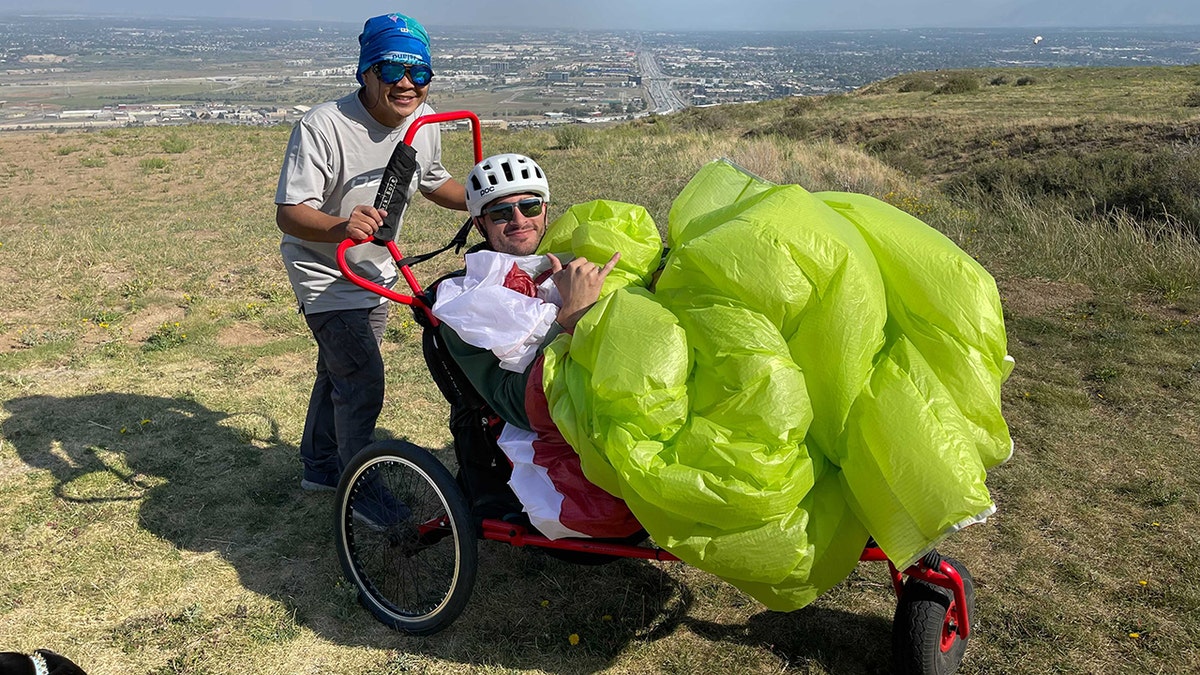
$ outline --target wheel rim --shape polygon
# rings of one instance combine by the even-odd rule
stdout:
[[[459,583],[461,556],[461,535],[453,518],[446,517],[450,508],[445,497],[425,472],[405,458],[391,456],[379,458],[364,465],[346,495],[343,512],[342,531],[354,581],[370,601],[400,622],[415,623],[436,615],[446,607]],[[355,518],[353,514],[355,504],[379,498],[381,488],[402,502],[411,510],[410,516],[382,529],[373,528]]]
[[[957,615],[957,610],[955,601],[951,600],[949,607],[947,608],[942,627],[940,641],[940,651],[947,654],[955,645],[958,639],[957,623],[955,618]]]

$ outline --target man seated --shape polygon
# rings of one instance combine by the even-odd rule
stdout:
[[[602,266],[580,257],[563,264],[557,255],[534,256],[546,232],[550,192],[547,178],[538,164],[524,155],[504,154],[490,157],[477,164],[466,180],[468,210],[485,242],[480,253],[468,253],[468,269],[473,255],[487,257],[504,272],[502,288],[497,285],[488,291],[545,298],[548,302],[531,301],[542,318],[539,331],[529,333],[519,359],[502,358],[488,341],[504,327],[492,323],[515,323],[521,319],[511,314],[484,311],[451,318],[445,313],[448,282],[442,282],[433,311],[442,321],[438,332],[452,358],[478,393],[507,424],[499,443],[514,466],[512,487],[537,528],[549,537],[572,536],[625,537],[641,529],[622,501],[585,481],[576,457],[552,423],[541,387],[541,348],[564,332],[571,333],[581,316],[598,300],[603,282],[620,257],[618,252]],[[495,309],[495,304],[480,295],[475,310]],[[467,294],[461,284],[454,287],[455,301]]]

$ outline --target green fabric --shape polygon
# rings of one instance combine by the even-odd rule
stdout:
[[[640,206],[595,201],[553,223],[543,249],[571,251],[601,264],[620,249],[621,271],[571,335],[561,335],[545,349],[545,389],[554,421],[578,454],[587,478],[625,500],[655,541],[691,564],[723,577],[773,609],[790,610],[807,604],[844,578],[856,564],[869,531],[892,561],[907,566],[947,534],[994,511],[984,482],[986,469],[1008,458],[1012,445],[999,406],[999,387],[1011,369],[995,282],[979,265],[938,232],[901,211],[862,194],[812,194],[797,186],[778,186],[757,179],[725,161],[702,168],[671,207],[668,231],[670,254],[653,293],[644,288],[659,260],[644,236],[655,228]]]
[[[541,254],[566,252],[603,264],[618,250],[622,257],[606,280],[603,290],[606,294],[615,288],[634,284],[644,287],[648,285],[652,274],[659,264],[663,248],[661,239],[653,220],[644,208],[636,205],[605,200],[597,200],[573,206],[549,225],[538,250]]]

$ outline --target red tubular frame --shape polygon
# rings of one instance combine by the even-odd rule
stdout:
[[[678,557],[663,549],[624,544],[616,544],[584,539],[562,539],[552,540],[540,535],[530,534],[524,526],[496,519],[483,519],[482,524],[483,539],[502,542],[518,547],[531,546],[535,547],[607,555],[616,557],[668,561],[679,561]]]
[[[879,547],[872,546],[865,549],[859,560],[864,561],[884,561],[888,562],[894,590],[898,598],[902,591],[904,574],[952,591],[954,601],[954,611],[957,625],[956,629],[960,639],[966,639],[970,632],[965,590],[961,576],[955,568],[944,560],[940,562],[939,569],[933,570],[920,561],[901,572],[894,565]]]
[[[482,535],[485,540],[497,541],[517,547],[529,546],[620,557],[664,561],[681,561],[678,557],[661,548],[599,542],[593,540],[572,538],[552,540],[540,535],[530,534],[524,526],[497,519],[482,519]],[[902,572],[896,568],[883,551],[874,545],[864,549],[859,561],[878,562],[887,562],[895,594],[898,598],[902,592],[904,574],[952,591],[954,599],[954,615],[958,637],[965,640],[970,632],[965,591],[961,577],[955,568],[947,562],[941,561],[938,571],[931,569],[919,561]]]
[[[411,295],[399,293],[363,278],[351,269],[345,259],[347,250],[354,246],[374,241],[373,236],[360,241],[347,239],[339,244],[336,256],[339,269],[345,278],[356,285],[395,302],[420,308],[435,326],[438,322],[427,305],[416,296],[422,292],[422,288],[408,266],[399,266],[399,271],[412,291]],[[473,133],[473,145],[475,164],[483,159],[480,121],[473,112],[463,110],[439,113],[422,116],[413,121],[406,133],[403,142],[410,145],[418,130],[427,124],[461,120],[470,120]],[[386,246],[394,261],[398,262],[404,258],[397,245],[390,240]]]
[[[566,539],[552,540],[540,535],[530,534],[525,527],[496,519],[483,519],[482,524],[483,539],[497,541],[519,547],[530,546],[621,557],[665,561],[679,561],[678,557],[661,548],[598,542],[586,539]],[[966,639],[970,632],[966,598],[962,578],[954,567],[943,560],[936,571],[919,562],[900,572],[878,547],[868,546],[862,553],[860,561],[887,561],[894,590],[898,598],[902,592],[904,574],[952,591],[954,601],[953,610],[958,638]],[[352,271],[344,259],[348,248],[374,240],[368,238],[362,241],[344,240],[337,249],[337,262],[342,274],[354,284],[395,302],[420,308],[436,326],[437,322],[428,306],[418,297],[422,289],[409,267],[400,265],[399,271],[414,294],[399,293],[364,279]],[[410,145],[418,130],[427,124],[467,119],[472,123],[475,163],[483,160],[480,124],[477,115],[468,111],[454,111],[423,116],[414,120],[405,135],[404,142]],[[404,258],[395,242],[387,242],[386,247],[397,263]],[[422,534],[446,524],[436,521],[422,525]]]

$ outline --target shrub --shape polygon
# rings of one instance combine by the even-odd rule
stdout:
[[[730,113],[734,106],[714,106],[705,108],[692,108],[677,116],[680,127],[687,130],[706,132],[723,132],[733,127],[734,121]]]
[[[990,81],[990,85],[995,86],[999,86],[1008,84],[1009,80],[1006,75],[1000,75],[995,77]]]
[[[902,93],[915,92],[931,92],[937,90],[937,85],[931,76],[926,73],[917,73],[902,78],[899,82],[898,91]]]
[[[785,116],[798,116],[803,114],[818,107],[820,99],[816,97],[808,96],[796,96],[791,99],[785,111]]]
[[[1049,198],[1064,204],[1075,216],[1124,215],[1143,223],[1167,223],[1192,237],[1200,235],[1200,154],[1171,148],[1139,153],[1121,148],[1080,155],[1060,153],[1036,162],[1019,159],[1003,159],[980,166],[950,181],[946,187],[953,191],[974,191],[993,196],[1017,194],[1033,198]]]
[[[921,218],[928,216],[932,209],[932,203],[924,199],[920,195],[903,192],[899,192],[892,190],[883,196],[882,200],[916,217]]]
[[[141,348],[146,352],[154,352],[167,350],[184,344],[187,339],[187,335],[183,330],[178,322],[161,324],[147,339]]]
[[[172,154],[176,154],[183,153],[191,147],[191,142],[185,138],[175,135],[173,135],[161,141],[161,146],[164,152]]]
[[[917,153],[906,150],[895,149],[879,155],[879,160],[911,177],[919,178],[925,175],[929,171],[925,160]],[[914,215],[921,215],[909,210]]]
[[[1200,91],[1195,91],[1190,93],[1184,98],[1183,105],[1186,107],[1200,107]]]
[[[789,116],[779,121],[748,132],[744,136],[751,138],[766,135],[778,135],[793,140],[803,140],[809,138],[817,129],[817,124],[810,120],[793,116]]]
[[[1036,79],[1030,76],[1022,76],[1016,80],[1016,86],[1024,86],[1036,84]]]
[[[587,132],[583,127],[575,124],[559,125],[554,131],[554,135],[558,148],[563,149],[569,149],[582,146]]]
[[[939,94],[959,94],[972,92],[979,90],[979,82],[975,77],[964,73],[951,76],[949,80],[936,88],[934,93]]]

